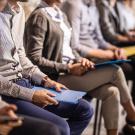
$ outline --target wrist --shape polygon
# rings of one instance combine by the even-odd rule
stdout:
[[[55,81],[51,80],[48,76],[44,78],[42,82],[44,83],[42,84],[44,88],[45,87],[49,88],[52,87],[54,85]]]
[[[116,50],[113,50],[112,52],[113,54],[112,59],[115,59],[113,60],[117,59],[116,56]]]
[[[47,82],[48,82],[49,78],[50,77],[46,76],[42,79],[41,84],[42,86],[46,86]]]

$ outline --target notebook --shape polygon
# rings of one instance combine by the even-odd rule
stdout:
[[[79,100],[80,99],[87,94],[86,93],[86,92],[77,91],[71,90],[63,90],[60,92],[58,92],[53,89],[48,89],[47,87],[47,91],[48,90],[54,94],[57,95],[53,98],[60,102],[64,102],[72,104],[77,104]],[[42,90],[46,88],[41,87],[35,87],[32,89],[37,90]]]
[[[126,63],[127,61],[127,63],[131,62],[130,58],[129,60],[118,60],[108,61],[96,64],[95,67],[96,68],[100,67],[107,66],[115,64],[119,64]]]
[[[125,49],[126,55],[127,56],[129,56],[127,57],[134,55],[135,55],[135,46],[130,46],[128,47],[123,47],[124,51]]]

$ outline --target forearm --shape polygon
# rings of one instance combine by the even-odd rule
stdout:
[[[102,59],[112,59],[114,57],[114,53],[111,51],[106,51],[99,49],[94,49],[90,51],[87,57],[92,58],[92,57]]]
[[[117,34],[116,36],[118,41],[121,42],[128,42],[129,41],[129,37],[125,35],[123,35]]]
[[[62,64],[62,62],[58,62],[50,60],[38,55],[38,52],[37,55],[31,55],[30,58],[32,62],[43,69],[44,69],[44,72],[46,70],[48,72],[52,72],[57,73],[55,72],[60,73],[67,72],[68,70],[68,68],[66,64]]]
[[[34,95],[34,90],[29,89],[24,87],[22,87],[16,84],[11,82],[12,81],[7,81],[9,80],[1,76],[0,77],[0,94],[2,95],[11,96],[11,97],[23,99],[28,101],[32,101],[33,93]]]
[[[107,48],[106,49],[106,50],[110,50],[114,51],[118,49],[120,49],[114,45],[107,43],[109,44]]]

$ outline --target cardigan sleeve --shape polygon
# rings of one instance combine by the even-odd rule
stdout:
[[[35,91],[31,89],[23,87],[11,82],[12,81],[7,80],[9,79],[0,75],[0,94],[3,95],[10,96],[16,98],[18,98],[29,101],[32,101],[33,95]]]

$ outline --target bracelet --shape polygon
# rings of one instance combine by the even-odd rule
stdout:
[[[114,60],[117,59],[115,53],[116,50],[114,50],[112,51],[114,56],[113,55]]]

